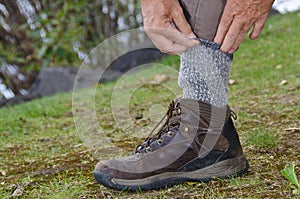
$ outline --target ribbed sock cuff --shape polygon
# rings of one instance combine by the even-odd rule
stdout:
[[[200,100],[207,103],[220,107],[226,105],[228,102],[227,96],[229,76],[233,58],[232,54],[225,53],[220,50],[220,45],[209,41],[201,40],[201,44],[197,46],[188,49],[188,50],[181,54],[181,63],[179,75],[178,80],[179,85],[183,90],[183,97],[189,99],[193,99]]]

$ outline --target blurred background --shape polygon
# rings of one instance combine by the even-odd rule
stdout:
[[[142,23],[142,18],[137,1],[131,0],[119,0],[117,1],[107,0],[18,0],[0,0],[0,106],[16,103],[38,97],[58,92],[71,90],[76,71],[82,61],[95,46],[105,39],[120,32],[130,29],[141,27]],[[157,49],[152,49],[150,54],[149,51],[129,53],[118,60],[112,68],[117,72],[108,74],[107,80],[118,77],[121,73],[139,64],[145,60],[149,61],[161,58],[164,54],[160,53]],[[272,13],[283,13],[299,9],[300,0],[277,0],[274,5]],[[39,86],[44,85],[55,89],[49,89]]]

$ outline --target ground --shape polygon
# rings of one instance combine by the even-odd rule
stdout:
[[[96,114],[100,127],[92,131],[101,131],[112,142],[121,149],[119,154],[111,153],[106,145],[102,145],[96,152],[87,145],[74,123],[74,119],[82,113],[81,107],[89,107],[84,101],[79,101],[79,108],[72,109],[72,94],[61,94],[6,108],[0,109],[0,185],[0,198],[16,197],[25,198],[296,198],[300,196],[293,193],[288,181],[279,173],[285,166],[294,163],[296,167],[296,172],[299,177],[300,163],[300,102],[299,98],[300,84],[300,55],[299,51],[300,43],[300,12],[291,14],[274,16],[268,22],[261,37],[256,41],[246,40],[236,54],[232,69],[230,85],[229,100],[231,106],[238,116],[235,123],[239,132],[244,151],[251,167],[249,174],[233,179],[216,179],[206,184],[189,182],[164,190],[134,193],[109,189],[97,184],[94,180],[92,174],[93,169],[99,158],[104,159],[116,155],[129,154],[142,139],[136,132],[130,132],[137,126],[146,131],[151,123],[150,117],[155,113],[154,109],[161,109],[159,105],[153,107],[152,104],[159,104],[165,107],[176,96],[180,95],[180,90],[177,85],[176,78],[179,60],[176,56],[170,57],[162,61],[163,66],[159,65],[132,73],[119,81],[110,83],[97,85],[97,88],[86,89],[78,92],[84,97],[88,95],[89,91],[96,89]],[[113,98],[112,92],[119,94],[124,97],[127,90],[140,87],[133,91],[129,101],[130,124],[121,117],[115,121],[112,114],[111,100],[116,99],[113,104],[122,102],[122,97]],[[121,116],[126,110],[118,109],[116,115]],[[156,82],[151,84],[143,84],[146,82]]]

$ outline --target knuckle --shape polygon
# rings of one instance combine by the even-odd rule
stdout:
[[[243,29],[240,31],[240,35],[241,37],[245,37],[249,31],[250,27],[249,29],[247,28],[248,29]]]
[[[223,30],[223,31],[228,29],[230,25],[229,23],[222,23],[219,25],[219,29]]]
[[[227,36],[226,36],[228,41],[234,41],[236,37],[236,34],[232,33],[228,33]]]
[[[171,49],[173,48],[167,47],[164,49],[166,52],[170,52],[168,53],[175,51]]]

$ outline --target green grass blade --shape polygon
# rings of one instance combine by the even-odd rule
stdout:
[[[293,164],[291,165],[284,166],[286,167],[282,170],[280,172],[288,181],[294,185],[299,189],[300,187],[295,171],[295,165]]]

